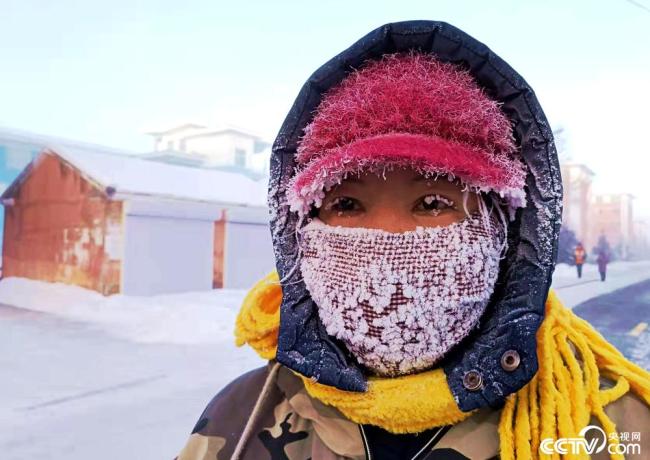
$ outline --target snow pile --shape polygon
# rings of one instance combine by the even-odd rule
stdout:
[[[111,335],[132,341],[146,343],[199,344],[201,343],[234,342],[233,332],[236,316],[246,291],[242,290],[217,290],[161,295],[147,297],[116,295],[106,297],[96,292],[76,286],[11,277],[0,280],[0,303],[55,315],[70,320],[84,322]]]
[[[0,280],[0,303],[53,315],[70,320],[85,323],[110,335],[138,343],[196,344],[234,342],[233,333],[236,315],[247,291],[226,289],[161,295],[148,297],[115,295],[106,297],[96,292],[76,286],[10,277]],[[584,266],[582,279],[578,279],[574,267],[563,264],[557,265],[553,279],[553,287],[567,306],[572,307],[587,300],[642,281],[650,278],[650,261],[633,262],[615,262],[609,265],[606,282],[600,282],[596,265],[588,264]]]
[[[563,263],[556,266],[553,276],[552,288],[556,290],[560,298],[566,306],[572,308],[585,301],[634,284],[650,278],[650,261],[637,261],[633,262],[613,262],[608,265],[606,281],[601,283],[597,265],[593,264],[584,264],[582,278],[578,280],[576,267]]]

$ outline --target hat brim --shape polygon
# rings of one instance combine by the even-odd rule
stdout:
[[[330,150],[312,159],[293,177],[288,192],[288,198],[291,209],[305,215],[313,205],[320,206],[324,193],[349,175],[386,167],[409,167],[427,175],[446,175],[452,178],[457,178],[477,191],[493,191],[505,198],[511,208],[525,207],[525,168],[521,161],[513,156],[496,155],[476,147],[438,137],[405,133],[391,133],[363,139]]]

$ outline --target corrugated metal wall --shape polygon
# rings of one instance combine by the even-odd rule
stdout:
[[[152,295],[191,291],[211,290],[213,282],[213,221],[188,218],[146,215],[142,214],[136,215],[127,210],[125,228],[125,256],[123,266],[123,295]]]
[[[244,209],[229,209],[226,216],[225,249],[225,263],[224,288],[248,289],[256,282],[275,268],[275,263],[271,238],[268,221],[268,210],[261,208]]]
[[[108,200],[102,192],[84,178],[74,169],[53,155],[42,155],[34,164],[33,169],[13,195],[14,204],[5,206],[5,222],[3,252],[3,277],[15,276],[46,281],[75,284],[107,294],[120,292],[120,273],[122,237],[122,202]]]

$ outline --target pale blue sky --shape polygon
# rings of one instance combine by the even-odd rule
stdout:
[[[184,121],[211,123],[227,122],[252,129],[272,139],[304,80],[315,68],[372,29],[387,22],[411,19],[434,19],[449,22],[484,42],[525,77],[535,90],[553,126],[563,125],[567,132],[567,147],[574,160],[587,162],[597,174],[597,190],[632,192],[639,196],[639,209],[650,215],[650,192],[646,186],[650,154],[647,139],[650,97],[650,0],[635,0],[649,9],[644,9],[625,0],[517,1],[430,0],[426,1],[270,1],[224,2],[212,0],[124,0],[98,1],[0,0],[0,125],[140,151],[151,149],[151,139],[142,132]]]

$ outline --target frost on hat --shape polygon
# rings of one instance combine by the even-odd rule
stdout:
[[[350,74],[338,85],[327,92],[316,110],[313,120],[306,128],[297,151],[297,172],[289,185],[288,198],[292,210],[306,215],[313,205],[319,207],[327,190],[339,183],[349,174],[370,170],[380,171],[386,168],[409,166],[428,176],[446,175],[450,179],[458,178],[474,191],[495,192],[506,200],[511,211],[525,205],[525,168],[518,156],[510,122],[495,100],[490,99],[467,72],[452,64],[441,62],[431,55],[419,53],[387,55]]]

